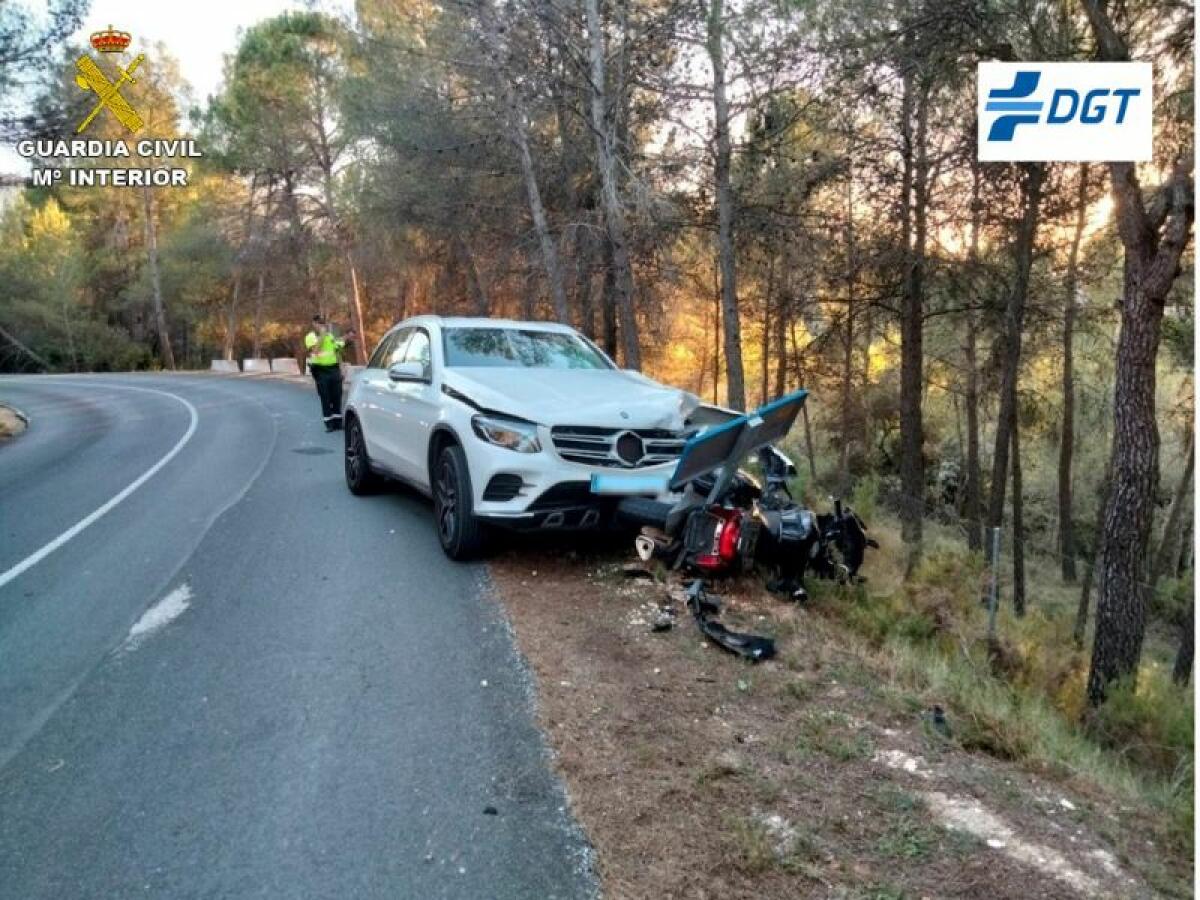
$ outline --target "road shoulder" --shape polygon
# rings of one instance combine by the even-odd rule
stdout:
[[[750,665],[706,643],[667,584],[624,576],[625,554],[521,551],[492,562],[493,577],[537,681],[540,718],[579,821],[597,851],[596,867],[606,896],[839,897],[993,896],[997,898],[1159,896],[1145,867],[1157,852],[1144,850],[1131,860],[1130,847],[1112,844],[1111,826],[1133,814],[1114,799],[1001,759],[967,751],[925,728],[921,713],[927,698],[905,695],[878,669],[867,647],[820,611],[786,604],[746,582],[722,585],[723,619],[734,629],[773,634],[781,652],[772,662]],[[651,629],[661,606],[673,603],[678,624],[663,633]]]

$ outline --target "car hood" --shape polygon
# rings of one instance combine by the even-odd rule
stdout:
[[[484,409],[522,418],[549,426],[566,424],[611,427],[683,429],[686,418],[697,405],[697,398],[687,392],[665,386],[637,373],[619,370],[465,367],[444,369],[442,382]]]

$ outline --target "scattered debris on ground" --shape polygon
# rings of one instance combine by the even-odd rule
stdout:
[[[819,611],[772,598],[751,580],[718,582],[723,617],[732,627],[772,636],[777,657],[753,664],[717,648],[696,629],[679,585],[626,573],[623,554],[536,553],[525,548],[491,567],[519,643],[538,678],[539,713],[581,824],[595,845],[605,896],[682,898],[791,897],[836,898],[1035,898],[1187,896],[1187,863],[1149,844],[1139,814],[1101,795],[987,755],[966,752],[954,741],[954,712],[910,696],[880,677],[864,644]]]

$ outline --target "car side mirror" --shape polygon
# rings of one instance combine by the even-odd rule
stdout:
[[[423,366],[419,363],[407,361],[393,364],[388,370],[388,377],[392,382],[428,382]]]

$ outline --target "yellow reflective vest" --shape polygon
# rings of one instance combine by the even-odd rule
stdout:
[[[329,332],[319,336],[314,332],[309,332],[305,338],[305,346],[309,352],[309,364],[321,366],[336,366],[339,362],[339,353],[345,346],[346,341],[336,338]]]

